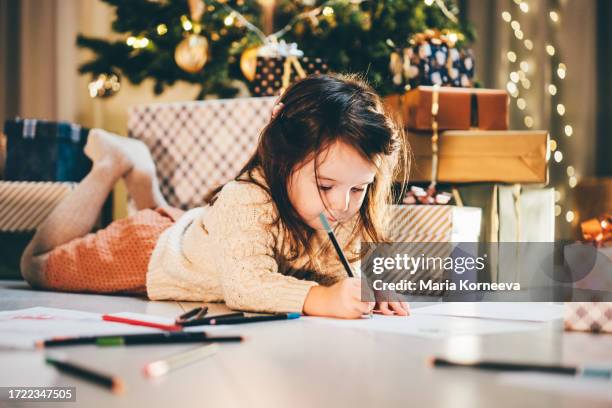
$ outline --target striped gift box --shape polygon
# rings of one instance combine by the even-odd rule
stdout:
[[[38,182],[0,182],[0,231],[5,232],[21,232],[34,231],[45,219],[55,207],[76,185],[76,183]]]
[[[424,254],[429,257],[437,257],[444,258],[450,256],[453,250],[453,245],[444,245],[440,243],[467,242],[478,242],[480,230],[482,212],[480,208],[442,205],[393,205],[391,209],[391,219],[388,237],[390,241],[398,243],[405,243],[405,247],[401,244],[395,244],[394,249],[398,254],[403,251],[418,254]],[[431,269],[418,272],[411,279],[416,280],[431,280],[439,282],[448,278],[441,269]],[[434,296],[441,296],[443,292],[434,292],[414,293],[416,294]]]
[[[388,236],[392,242],[478,242],[481,227],[482,209],[473,207],[464,207],[441,205],[393,205],[391,209],[391,221]]]

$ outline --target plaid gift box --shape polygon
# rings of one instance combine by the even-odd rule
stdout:
[[[565,304],[565,313],[564,322],[565,330],[572,331],[580,331],[612,333],[612,302],[570,302]]]
[[[299,78],[314,74],[324,74],[330,71],[326,62],[322,58],[296,57],[292,57],[294,62],[299,64],[299,69],[294,69],[293,65],[287,64],[287,57],[267,57],[257,56],[255,79],[250,84],[250,90],[253,96],[275,96],[280,94],[282,89],[294,82]],[[288,74],[288,84],[283,84],[283,76]],[[304,72],[300,73],[300,67]]]
[[[260,130],[268,123],[275,100],[272,96],[263,98],[242,98],[143,105],[131,108],[129,112],[128,127],[129,136],[142,140],[149,148],[156,164],[161,191],[170,205],[185,209],[203,205],[203,197],[214,188],[234,178],[255,150]]]
[[[4,128],[7,139],[6,165],[4,171],[4,179],[14,181],[80,181],[89,171],[91,167],[91,161],[84,155],[83,148],[86,143],[89,130],[79,125],[67,122],[52,122],[33,119],[6,120]]]

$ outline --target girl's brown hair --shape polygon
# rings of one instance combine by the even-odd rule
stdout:
[[[394,201],[391,187],[400,163],[405,170],[404,175],[408,173],[409,160],[402,127],[392,119],[376,92],[356,75],[314,75],[296,82],[283,93],[278,102],[283,104],[281,109],[261,132],[256,151],[234,180],[255,183],[268,192],[280,216],[273,222],[284,229],[291,253],[295,257],[305,253],[312,255],[310,242],[315,230],[304,222],[291,204],[288,195],[288,182],[293,171],[306,161],[314,157],[316,170],[318,156],[331,144],[337,141],[343,142],[354,148],[377,168],[375,179],[368,189],[360,211],[360,215],[349,241],[360,237],[366,240],[378,242],[385,241],[384,233],[387,207]],[[253,170],[260,168],[267,185],[258,182],[253,175]],[[206,196],[206,202],[213,203],[215,195],[220,191],[220,187]]]

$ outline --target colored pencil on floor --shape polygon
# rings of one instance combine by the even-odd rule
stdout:
[[[47,356],[45,360],[47,363],[52,365],[57,369],[63,372],[77,377],[102,386],[109,389],[114,393],[120,394],[124,392],[125,388],[123,382],[120,378],[74,363],[65,360]]]
[[[170,372],[215,354],[219,349],[218,344],[213,343],[205,346],[200,347],[181,353],[171,356],[168,358],[152,362],[146,365],[143,370],[144,374],[148,377],[157,377],[162,376]]]

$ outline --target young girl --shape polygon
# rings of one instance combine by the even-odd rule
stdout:
[[[154,166],[147,148],[139,141],[115,136],[98,129],[91,130],[85,152],[93,161],[92,170],[66,199],[58,205],[37,232],[21,258],[22,275],[33,287],[78,292],[146,294],[152,300],[225,301],[230,308],[261,312],[298,312],[310,315],[355,318],[371,311],[375,304],[361,301],[360,279],[348,277],[318,217],[322,212],[328,218],[355,271],[359,274],[358,247],[360,240],[383,241],[385,210],[389,202],[394,169],[399,159],[403,137],[401,129],[385,112],[380,99],[372,89],[355,77],[313,76],[298,82],[286,90],[273,110],[270,122],[262,131],[256,151],[235,179],[214,191],[204,200],[208,205],[185,212],[168,207],[157,186]],[[104,202],[117,180],[122,177],[140,212],[95,233],[90,233]],[[408,315],[408,305],[403,302],[380,302],[377,307],[386,314]]]

